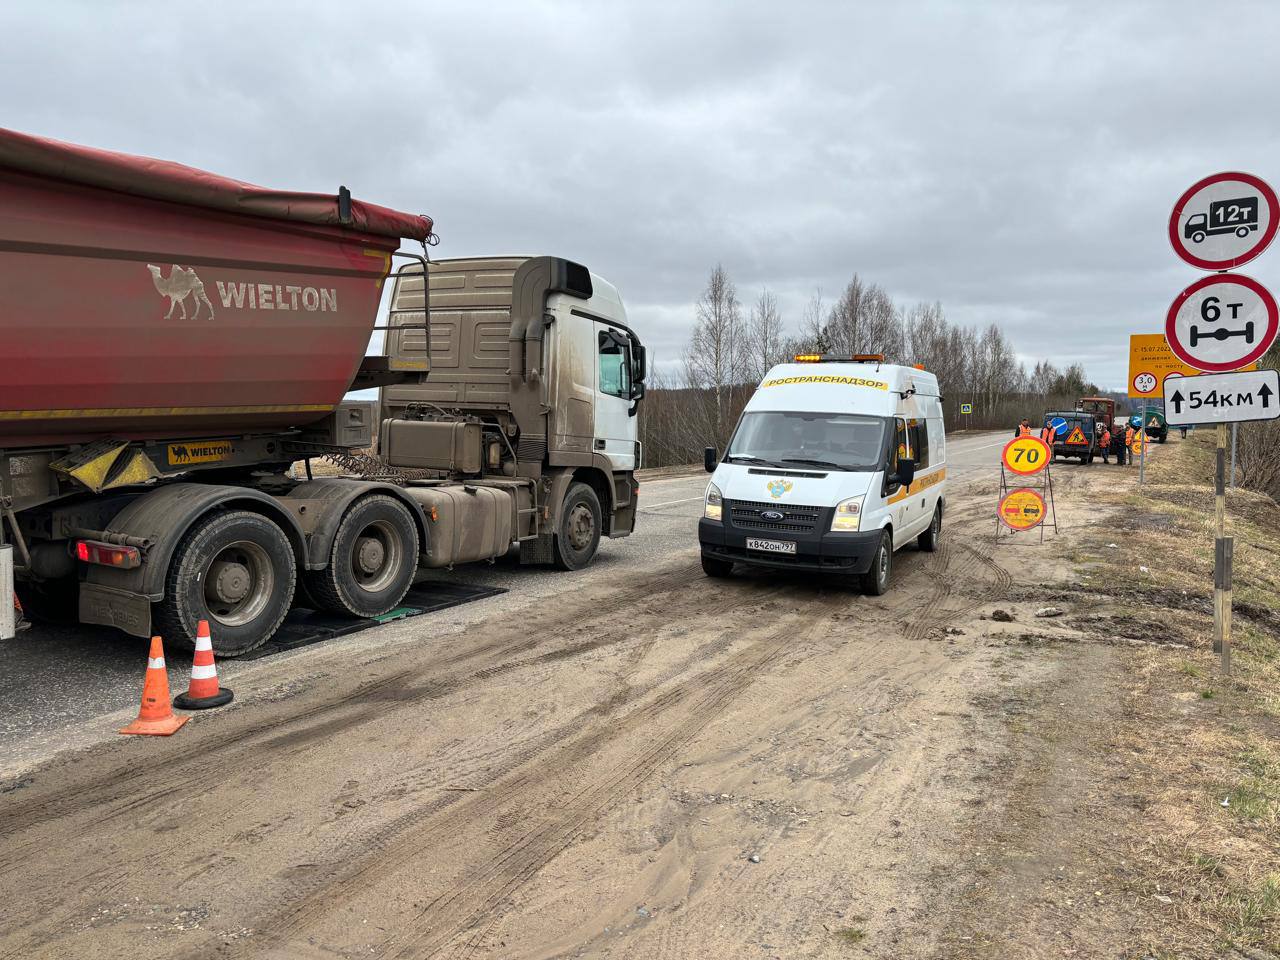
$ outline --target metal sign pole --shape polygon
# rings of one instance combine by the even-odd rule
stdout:
[[[1215,524],[1216,528],[1215,547],[1214,621],[1214,652],[1220,654],[1223,673],[1228,675],[1230,671],[1229,635],[1230,627],[1230,563],[1228,552],[1233,546],[1225,536],[1226,502],[1226,452],[1227,434],[1226,423],[1217,425],[1216,435],[1217,439],[1215,473]]]
[[[1140,450],[1140,464],[1139,485],[1142,486],[1145,481],[1145,457],[1147,446],[1147,439],[1145,435],[1146,424],[1149,415],[1148,408],[1144,405],[1142,409],[1141,418],[1141,423],[1135,435],[1138,439],[1141,445]]]
[[[1236,486],[1236,469],[1237,453],[1238,423],[1233,422],[1231,426],[1231,450],[1230,473],[1230,486],[1233,490]]]

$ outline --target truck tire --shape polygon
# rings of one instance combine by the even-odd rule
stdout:
[[[707,577],[715,579],[723,579],[731,576],[733,568],[733,562],[713,557],[702,554],[701,559],[702,570]]]
[[[376,617],[396,607],[411,587],[417,568],[419,545],[417,526],[408,509],[394,498],[384,495],[371,495],[358,500],[349,508],[339,524],[326,569],[305,572],[303,579],[308,593],[323,610],[367,618]]]
[[[289,611],[297,579],[294,552],[284,532],[271,520],[250,511],[214,512],[195,522],[174,551],[167,574],[164,599],[153,605],[153,620],[160,635],[173,646],[192,651],[199,619],[209,621],[215,656],[234,657],[249,652],[269,640]]]
[[[602,514],[598,497],[592,488],[586,484],[578,482],[570,485],[561,508],[559,527],[554,538],[553,551],[553,561],[556,567],[563,570],[578,570],[589,564],[598,547],[601,533]]]
[[[940,502],[936,507],[929,528],[917,537],[917,545],[920,550],[926,552],[935,552],[940,539],[942,527],[942,507]]]
[[[871,568],[861,577],[861,588],[864,593],[873,596],[882,596],[888,591],[891,576],[893,549],[891,535],[888,530],[884,530],[872,562]]]

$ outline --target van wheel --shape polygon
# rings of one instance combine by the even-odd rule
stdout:
[[[164,599],[152,606],[156,631],[174,647],[193,651],[198,621],[208,619],[215,655],[238,656],[257,648],[272,636],[289,611],[295,588],[296,566],[293,550],[283,531],[273,521],[250,511],[215,512],[196,522],[175,549],[167,574]]]
[[[861,585],[864,593],[874,596],[882,596],[888,591],[891,574],[893,547],[890,533],[886,530],[882,532],[881,540],[873,557],[871,568],[861,577]]]
[[[598,548],[601,532],[601,508],[597,496],[591,487],[583,483],[575,483],[570,486],[562,506],[559,527],[554,539],[553,552],[553,561],[556,567],[563,570],[578,570],[589,564]]]
[[[940,502],[936,507],[929,528],[918,536],[917,541],[918,547],[921,551],[928,552],[936,551],[940,538],[942,523],[942,507]]]
[[[733,566],[732,562],[707,556],[703,554],[701,558],[702,569],[707,577],[715,579],[721,579],[731,577]]]
[[[402,503],[385,494],[363,497],[350,507],[339,523],[326,569],[305,572],[304,579],[307,591],[322,609],[335,613],[366,618],[376,617],[396,607],[412,585],[418,558],[418,531],[412,515]]]

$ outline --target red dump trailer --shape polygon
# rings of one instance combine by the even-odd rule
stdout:
[[[616,291],[579,265],[549,257],[497,261],[481,279],[489,335],[505,320],[527,361],[508,376],[470,342],[451,346],[459,305],[450,300],[440,339],[431,337],[432,294],[426,257],[397,250],[402,238],[427,242],[431,219],[357,201],[343,188],[333,195],[273,191],[177,164],[82,147],[0,129],[0,574],[5,594],[11,574],[29,607],[75,611],[79,620],[190,646],[198,620],[210,619],[217,654],[245,653],[269,639],[300,595],[309,606],[361,617],[379,617],[399,604],[420,569],[499,556],[521,543],[521,560],[546,559],[571,568],[590,561],[601,535],[624,536],[634,524],[635,409],[643,392],[643,347],[625,324]],[[380,426],[375,402],[344,401],[349,390],[422,385],[439,340],[458,382],[489,377],[491,403],[410,399]],[[390,320],[397,346],[387,357],[365,357],[394,256],[412,261],[397,273]],[[574,381],[573,430],[559,423],[558,392],[548,400],[540,392],[545,368]],[[310,459],[328,456],[345,464],[355,476],[312,478]],[[401,465],[363,454],[380,434]],[[600,393],[597,370],[607,368],[629,389]],[[583,450],[560,451],[558,437],[568,434]],[[557,309],[565,315],[549,333],[542,321]],[[610,443],[630,456],[610,462]],[[305,479],[292,476],[298,461],[307,463]],[[581,344],[564,339],[581,326]],[[0,616],[0,637],[13,626]]]

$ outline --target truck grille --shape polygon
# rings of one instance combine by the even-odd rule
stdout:
[[[784,505],[770,502],[726,501],[733,525],[737,528],[784,533],[811,533],[818,525],[822,511],[822,507],[802,505]],[[782,520],[769,520],[760,515],[765,512],[782,513]]]

